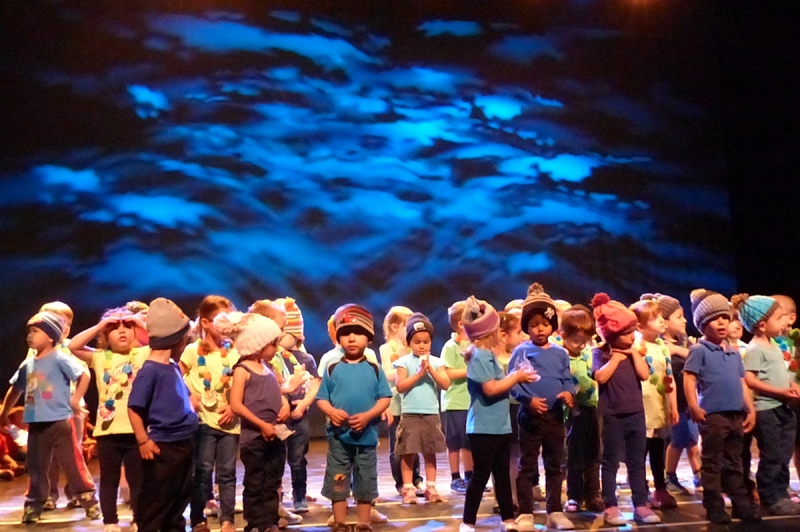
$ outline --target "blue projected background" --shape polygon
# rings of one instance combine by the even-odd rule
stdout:
[[[329,348],[323,323],[338,305],[352,300],[366,304],[379,320],[391,304],[404,304],[430,314],[441,331],[446,330],[445,307],[473,292],[502,307],[537,279],[552,296],[585,303],[600,289],[628,303],[644,291],[663,291],[687,301],[689,290],[701,285],[728,293],[734,288],[728,209],[720,152],[713,122],[715,88],[704,38],[691,30],[690,6],[639,18],[635,4],[582,1],[551,3],[546,17],[509,12],[509,2],[467,3],[427,14],[423,1],[409,14],[354,1],[341,12],[292,7],[239,7],[236,2],[180,3],[171,11],[58,2],[25,3],[5,33],[11,52],[3,60],[9,68],[1,181],[3,337],[22,340],[23,321],[45,300],[62,299],[77,309],[79,326],[91,325],[104,309],[135,299],[169,296],[193,312],[203,295],[220,292],[244,307],[257,298],[295,296],[304,312],[310,348],[317,353]]]

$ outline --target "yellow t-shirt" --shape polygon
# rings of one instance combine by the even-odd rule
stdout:
[[[98,410],[93,437],[114,434],[132,434],[133,430],[128,415],[128,398],[137,373],[150,354],[150,347],[134,347],[128,355],[114,353],[109,350],[98,350],[93,353],[92,364],[95,373],[98,392]]]
[[[189,369],[184,379],[191,393],[201,396],[199,415],[200,422],[214,429],[231,434],[240,434],[240,423],[239,418],[235,417],[233,422],[222,427],[219,423],[220,414],[218,412],[221,406],[229,404],[231,386],[234,366],[239,361],[239,355],[235,348],[218,350],[201,356],[198,352],[203,340],[199,340],[187,346],[182,355],[180,361]]]
[[[674,387],[674,383],[668,385],[668,374],[671,375],[671,360],[668,349],[659,338],[658,343],[651,343],[640,340],[640,344],[635,345],[633,349],[640,349],[643,344],[646,349],[645,359],[651,370],[649,379],[642,383],[642,390],[646,421],[647,437],[657,437],[656,431],[668,427],[669,417],[669,403],[667,395],[667,389]]]

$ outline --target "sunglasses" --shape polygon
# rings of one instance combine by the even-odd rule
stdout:
[[[134,329],[137,325],[135,321],[129,320],[121,320],[116,322],[108,324],[106,328],[109,331],[118,329],[121,324],[125,328],[130,329]]]

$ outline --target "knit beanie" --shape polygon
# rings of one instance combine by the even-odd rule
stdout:
[[[705,325],[714,320],[722,316],[731,319],[731,307],[729,301],[721,294],[705,289],[697,289],[692,291],[690,295],[693,320],[695,327],[701,332]]]
[[[218,314],[214,319],[214,327],[219,334],[233,339],[237,350],[240,355],[246,357],[257,353],[281,336],[281,330],[273,320],[260,314],[252,313],[244,313],[237,311]]]
[[[284,333],[292,334],[298,340],[304,340],[304,325],[303,316],[296,302],[293,298],[285,297],[287,298],[276,299],[275,304],[283,305],[286,311],[286,322],[283,329]]]
[[[488,335],[495,331],[499,327],[500,319],[496,311],[488,302],[478,299],[473,295],[466,300],[464,311],[462,317],[462,321],[466,335],[471,341]]]
[[[407,343],[410,343],[413,337],[417,332],[426,331],[429,333],[432,341],[434,334],[434,328],[431,322],[424,314],[415,311],[408,319],[406,323],[406,339]]]
[[[374,339],[374,324],[372,314],[365,308],[359,305],[353,304],[347,304],[338,308],[334,315],[334,325],[336,332],[336,336],[337,342],[341,335],[348,334],[353,328],[359,334],[365,334],[370,342]]]
[[[554,331],[558,329],[558,318],[555,304],[551,297],[545,292],[541,284],[537,283],[533,283],[528,289],[527,297],[523,305],[522,316],[520,322],[522,331],[527,333],[530,320],[534,315],[539,314],[543,315],[551,324]]]
[[[37,313],[28,320],[27,325],[28,327],[35,326],[42,330],[52,340],[54,345],[59,345],[64,329],[64,322],[60,316],[52,312],[46,311]]]
[[[183,338],[188,332],[190,328],[190,321],[188,317],[173,301],[165,298],[157,298],[150,303],[146,322],[150,348],[154,350],[164,350],[169,349]]]
[[[756,295],[750,297],[747,293],[733,296],[732,301],[734,310],[738,312],[740,320],[747,331],[752,333],[758,323],[763,320],[768,320],[777,309],[780,308],[780,303],[772,297]]]
[[[651,300],[657,302],[663,318],[666,320],[682,307],[680,301],[672,297],[658,293],[652,294],[647,293],[641,296],[639,300]]]
[[[599,331],[604,340],[608,341],[612,338],[634,329],[638,325],[638,320],[636,314],[620,302],[612,300],[607,294],[601,292],[594,296],[591,303],[594,310],[593,313]]]

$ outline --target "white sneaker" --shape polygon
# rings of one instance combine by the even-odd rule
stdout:
[[[370,519],[371,523],[378,523],[376,524],[388,523],[388,517],[380,512],[373,506],[370,512]]]
[[[459,527],[459,532],[475,532],[475,530],[474,526],[470,525],[467,524],[462,522]]]
[[[288,525],[292,525],[301,524],[303,521],[303,517],[287,510],[281,505],[279,505],[279,517],[287,521]]]
[[[569,520],[565,514],[561,512],[555,512],[547,514],[547,523],[546,525],[548,529],[565,530],[574,530],[574,525],[571,520]]]
[[[515,521],[518,532],[535,532],[536,530],[534,519],[534,516],[531,514],[522,514],[517,517]]]
[[[515,520],[509,520],[501,522],[501,531],[510,532],[519,532],[519,528]]]
[[[110,523],[112,524],[108,524],[104,525],[103,532],[121,532],[121,527],[116,523]]]

